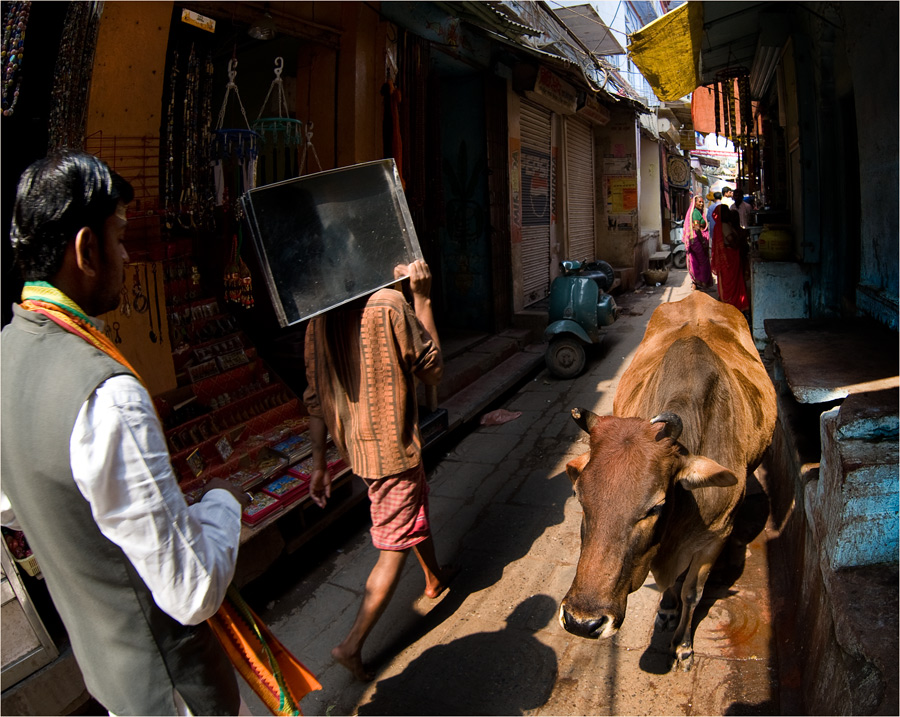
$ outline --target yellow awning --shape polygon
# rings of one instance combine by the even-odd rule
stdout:
[[[691,93],[701,84],[699,63],[703,25],[703,2],[693,1],[684,4],[657,19],[629,36],[628,52],[632,60],[652,87],[660,101],[675,101]]]

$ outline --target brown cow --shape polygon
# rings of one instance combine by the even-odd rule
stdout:
[[[624,622],[627,595],[641,587],[651,569],[658,588],[663,591],[658,624],[669,629],[679,617],[671,646],[679,665],[688,670],[693,655],[691,622],[710,570],[728,538],[745,491],[746,477],[759,463],[772,437],[776,416],[775,393],[741,312],[698,291],[681,301],[659,305],[652,316],[643,339],[615,394],[613,416],[600,417],[584,409],[573,409],[573,418],[590,436],[590,451],[568,463],[567,470],[583,509],[582,546],[574,582],[560,605],[559,621],[567,631],[589,638],[610,637]],[[683,573],[685,578],[679,595],[675,583]]]

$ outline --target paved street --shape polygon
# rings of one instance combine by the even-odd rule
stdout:
[[[561,381],[542,371],[501,406],[522,416],[503,425],[477,428],[453,446],[429,469],[431,515],[438,555],[443,563],[459,563],[463,569],[450,590],[435,602],[422,596],[424,581],[417,560],[410,558],[396,596],[364,647],[364,659],[379,671],[372,684],[360,684],[330,659],[330,650],[348,631],[357,610],[366,577],[377,557],[363,520],[351,521],[343,538],[331,530],[322,560],[314,567],[281,577],[281,588],[259,609],[276,635],[316,673],[325,688],[302,700],[304,714],[538,714],[777,714],[782,707],[778,692],[767,547],[767,499],[757,483],[751,484],[741,531],[750,542],[743,567],[715,570],[698,612],[693,670],[670,672],[666,656],[670,634],[656,634],[653,623],[659,595],[651,578],[629,598],[625,625],[611,641],[588,641],[565,632],[556,620],[558,605],[573,580],[579,552],[581,511],[565,472],[565,463],[587,449],[586,437],[570,418],[571,407],[586,407],[599,414],[610,413],[617,384],[642,336],[651,313],[660,302],[680,300],[691,291],[686,271],[672,271],[667,285],[621,296],[623,315],[607,332],[605,342],[589,357],[588,370],[576,380]],[[256,715],[267,711],[243,683],[242,692]]]

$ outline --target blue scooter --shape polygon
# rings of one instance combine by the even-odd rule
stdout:
[[[614,278],[613,268],[604,261],[584,262],[568,260],[560,263],[563,274],[552,281],[549,305],[549,324],[544,333],[548,346],[545,355],[545,362],[551,373],[560,378],[569,379],[579,376],[586,365],[586,346],[599,344],[602,339],[601,327],[610,325],[618,319],[619,310],[612,297],[606,292],[612,289]]]

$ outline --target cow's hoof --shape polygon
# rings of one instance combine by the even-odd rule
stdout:
[[[675,629],[678,619],[678,615],[676,610],[664,610],[662,609],[657,612],[656,621],[656,627],[663,631],[670,631]]]
[[[689,671],[693,663],[693,651],[692,646],[684,645],[680,645],[675,651],[676,663],[677,667],[684,671]]]

